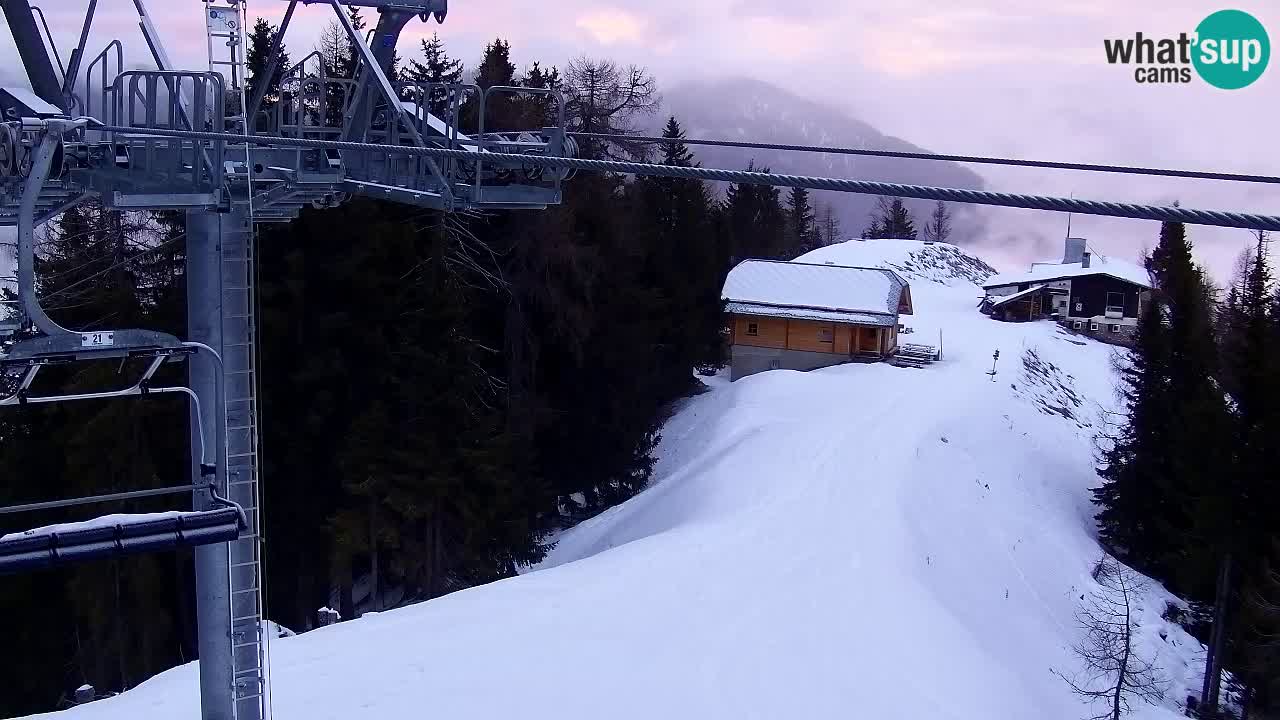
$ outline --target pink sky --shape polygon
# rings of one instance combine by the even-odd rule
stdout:
[[[438,30],[452,52],[473,66],[487,41],[499,36],[510,40],[517,65],[537,60],[557,65],[580,53],[646,65],[668,86],[687,78],[750,75],[852,112],[884,132],[939,152],[993,155],[1280,174],[1280,67],[1270,68],[1256,84],[1238,91],[1220,91],[1203,84],[1142,86],[1126,68],[1105,64],[1101,40],[1143,33],[1157,38],[1192,31],[1205,15],[1228,6],[1251,12],[1270,30],[1273,44],[1280,38],[1280,7],[1271,0],[1243,0],[1226,5],[1184,0],[1072,0],[1060,3],[1035,3],[1024,0],[899,0],[893,3],[826,0],[651,0],[520,2],[513,0],[454,0],[444,26],[413,21],[399,45],[402,57],[415,53],[418,39]],[[993,189],[1161,204],[1177,199],[1187,206],[1280,213],[1280,188],[975,166]],[[1032,231],[1060,235],[1066,219],[1053,214],[991,209],[995,261],[1011,267],[1031,258],[1024,238]],[[205,62],[200,3],[195,0],[151,0],[149,5],[175,56],[194,68]],[[1106,252],[1132,258],[1155,238],[1151,223],[1076,217],[1072,229]],[[134,58],[145,54],[131,0],[99,0],[99,24],[90,45],[96,52],[112,35],[120,37]],[[1201,258],[1222,278],[1249,239],[1248,232],[1195,228]],[[63,49],[73,42],[86,0],[45,0],[44,6]],[[309,47],[332,12],[325,6],[302,7],[287,39],[296,56]],[[286,6],[284,0],[252,0],[251,14],[278,20]],[[10,42],[0,45],[0,73],[13,77],[15,57]]]

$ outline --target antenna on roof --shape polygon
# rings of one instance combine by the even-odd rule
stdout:
[[[1068,211],[1067,218],[1067,222],[1066,239],[1071,239],[1071,231],[1072,213]],[[1073,191],[1070,195],[1070,199],[1074,199]]]

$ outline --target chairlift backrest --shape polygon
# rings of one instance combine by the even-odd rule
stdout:
[[[40,569],[78,562],[232,541],[238,537],[243,525],[242,512],[233,506],[208,511],[106,516],[82,522],[51,526],[0,536],[0,575]]]

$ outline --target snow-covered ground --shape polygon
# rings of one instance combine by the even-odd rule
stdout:
[[[923,370],[857,363],[806,373],[773,370],[730,384],[716,377],[712,391],[686,401],[664,430],[655,482],[645,493],[565,533],[538,570],[504,581],[272,643],[273,715],[282,720],[405,720],[423,718],[824,718],[1083,718],[1093,714],[1053,671],[1071,674],[1079,668],[1067,647],[1080,637],[1073,615],[1094,584],[1089,572],[1101,553],[1093,537],[1088,489],[1096,484],[1093,441],[1101,409],[1113,403],[1111,348],[1064,333],[1051,323],[1003,324],[978,314],[977,267],[952,248],[904,241],[856,241],[815,251],[805,261],[892,266],[910,281],[916,313],[903,342],[944,343],[944,360]],[[1138,649],[1161,666],[1168,681],[1167,704],[1138,708],[1137,718],[1174,718],[1178,702],[1197,686],[1203,648],[1160,615],[1172,598],[1154,584],[1138,602]],[[122,695],[68,711],[74,719],[198,718],[196,667],[174,669]],[[988,373],[996,349],[1001,353],[994,380]]]

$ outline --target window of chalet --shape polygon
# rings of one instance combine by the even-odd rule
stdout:
[[[864,341],[868,343],[873,343],[877,341],[877,329],[872,327],[863,328]]]
[[[834,343],[834,336],[832,328],[820,328],[818,331],[818,341],[822,343]]]
[[[1123,314],[1124,308],[1124,295],[1120,292],[1107,292],[1106,312],[1117,312]]]
[[[758,323],[752,322],[747,324],[746,335],[751,336],[758,336]]]

